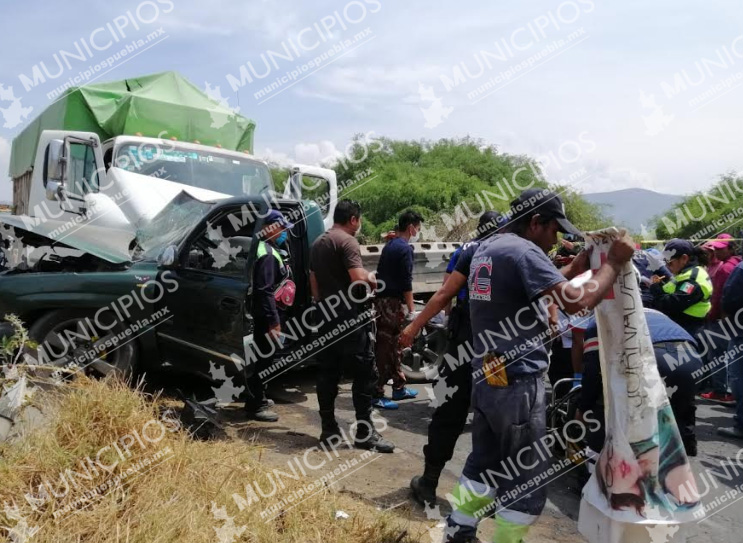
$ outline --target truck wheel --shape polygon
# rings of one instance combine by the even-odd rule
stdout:
[[[123,335],[126,326],[115,321],[109,312],[104,312],[96,323],[93,311],[77,310],[54,310],[42,316],[30,328],[28,337],[39,344],[37,349],[39,364],[73,368],[100,376],[105,376],[113,374],[125,379],[131,378],[136,370],[138,358],[138,350],[134,341],[128,336]]]
[[[444,326],[429,324],[423,329],[410,348],[403,350],[401,368],[409,384],[421,384],[434,382],[438,375],[438,368],[443,361],[447,338],[447,332]]]

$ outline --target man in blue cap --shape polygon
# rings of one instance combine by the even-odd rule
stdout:
[[[270,366],[273,356],[278,348],[281,331],[281,319],[274,295],[282,281],[289,276],[289,269],[284,263],[278,248],[287,238],[287,230],[294,226],[277,210],[271,210],[264,219],[263,227],[258,235],[260,239],[253,271],[252,313],[254,320],[254,349],[257,356],[248,358],[246,369],[246,390],[247,396],[245,408],[249,418],[262,422],[274,422],[278,420],[278,414],[271,410],[269,402],[265,395],[265,386],[260,374]],[[250,360],[256,360],[255,364],[250,364]]]

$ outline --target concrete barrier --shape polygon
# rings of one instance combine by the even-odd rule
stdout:
[[[436,291],[441,284],[449,261],[453,252],[463,244],[459,242],[420,242],[411,244],[414,249],[413,288],[414,293],[423,294],[430,294]],[[368,270],[372,271],[377,269],[379,261],[384,244],[361,246],[361,254],[364,267]]]

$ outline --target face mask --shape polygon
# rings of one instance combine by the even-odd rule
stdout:
[[[277,245],[281,245],[285,243],[288,237],[288,236],[287,232],[283,231],[276,239],[276,243]]]
[[[420,238],[420,231],[417,231],[414,235],[409,238],[409,242],[412,243],[416,243]]]

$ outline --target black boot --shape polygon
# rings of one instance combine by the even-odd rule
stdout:
[[[685,451],[688,457],[697,457],[697,443],[696,436],[690,436],[688,437],[682,438],[683,443],[685,448]]]
[[[334,411],[326,412],[320,410],[321,422],[321,435],[319,439],[320,443],[333,446],[333,442],[342,439],[340,429],[335,418]]]
[[[422,505],[430,507],[435,506],[437,500],[436,495],[436,491],[438,484],[439,478],[443,468],[438,467],[426,463],[423,476],[415,476],[411,481],[410,486],[415,500]]]
[[[261,422],[275,422],[279,420],[278,414],[271,410],[266,406],[261,406],[257,409],[253,409],[247,406],[245,409],[247,414],[247,418],[253,420]]]
[[[354,436],[354,446],[361,449],[370,450],[381,453],[392,453],[396,446],[391,442],[384,439],[376,430],[370,421],[360,421]]]

